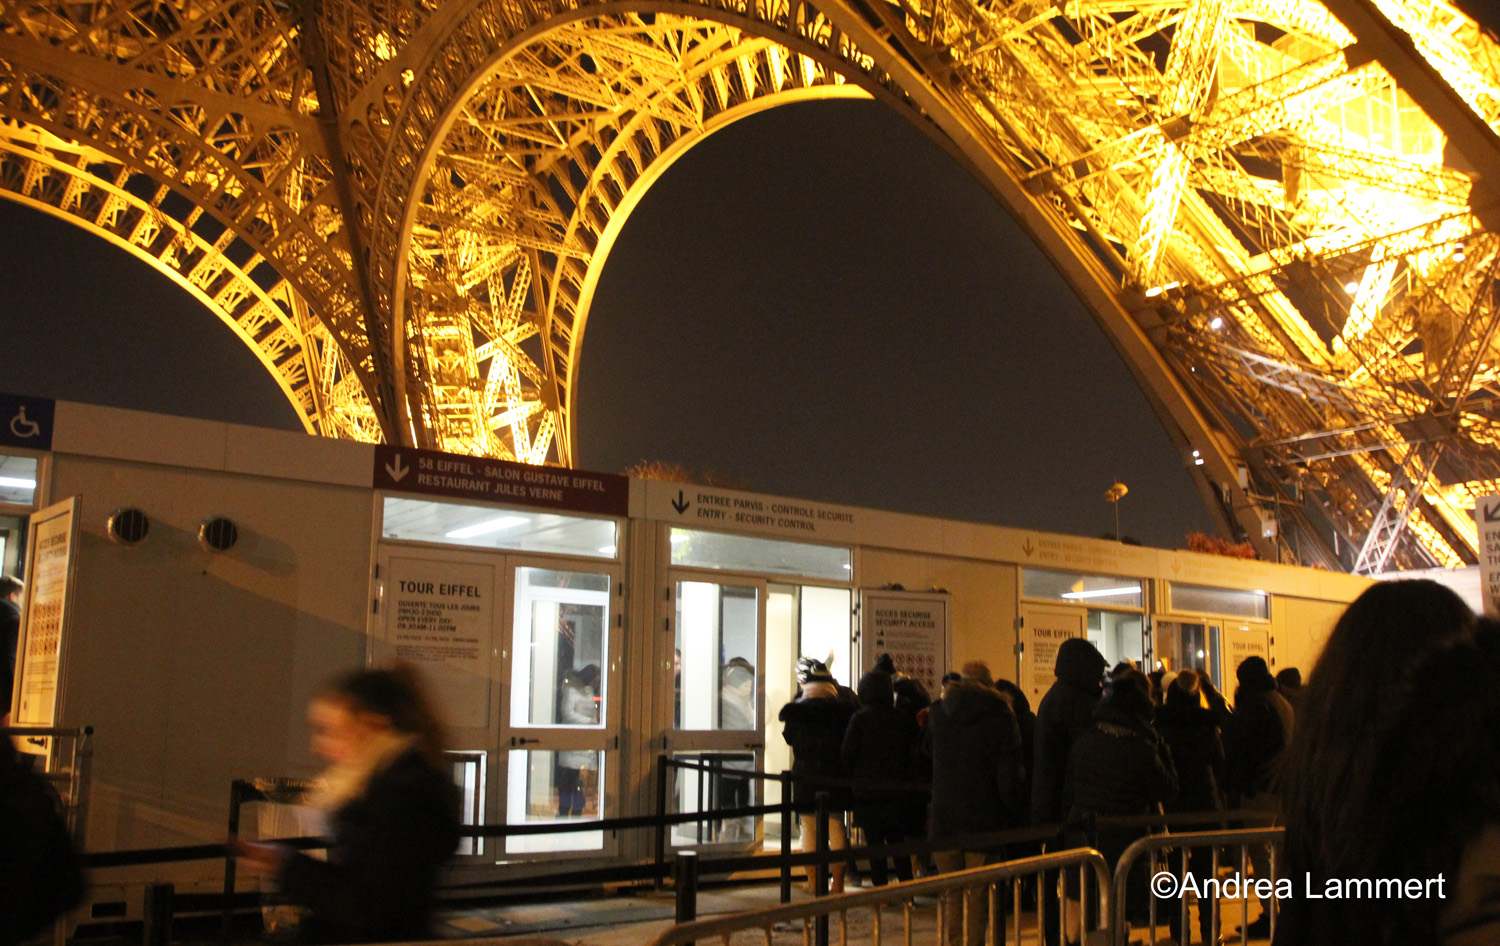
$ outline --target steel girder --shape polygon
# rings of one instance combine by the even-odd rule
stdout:
[[[745,114],[798,98],[864,94],[881,99],[945,142],[1035,235],[1118,346],[1226,527],[1243,530],[1268,556],[1365,569],[1474,561],[1473,497],[1500,480],[1496,204],[1500,167],[1500,47],[1442,0],[652,0],[645,2],[562,0],[99,0],[95,2],[0,2],[0,192],[80,223],[172,275],[236,330],[271,369],[312,432],[542,462],[570,463],[578,360],[594,284],[629,211],[669,163],[702,137]]]

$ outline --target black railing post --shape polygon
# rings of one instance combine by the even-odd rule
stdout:
[[[791,840],[794,811],[792,797],[792,778],[790,772],[784,771],[779,776],[781,788],[780,811],[781,835],[781,859],[780,902],[784,904],[791,902],[792,873],[791,862]]]
[[[173,910],[173,885],[169,883],[149,884],[145,887],[143,909],[143,946],[169,946],[172,940]]]
[[[656,886],[659,891],[665,885],[667,834],[669,829],[666,821],[668,808],[667,798],[668,786],[668,770],[669,756],[665,753],[658,755],[657,782],[657,801],[656,805],[658,820],[655,830]]]
[[[243,788],[248,784],[243,780],[236,779],[232,781],[227,835],[228,839],[224,873],[223,906],[221,924],[221,935],[227,941],[232,935],[234,912],[234,899],[236,883],[237,860],[234,847],[239,837]]]
[[[691,922],[696,919],[696,909],[698,881],[698,856],[696,852],[682,851],[675,854],[673,877],[675,892],[675,923],[680,924]]]
[[[814,896],[820,898],[827,895],[830,868],[829,853],[829,792],[825,791],[816,792],[816,849],[818,857],[815,871]],[[815,922],[816,946],[829,946],[829,919],[827,913],[820,913]]]

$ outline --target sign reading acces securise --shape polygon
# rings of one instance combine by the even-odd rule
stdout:
[[[376,446],[372,485],[376,488],[483,501],[619,516],[628,514],[629,482],[626,477],[554,467],[547,467],[405,447]]]

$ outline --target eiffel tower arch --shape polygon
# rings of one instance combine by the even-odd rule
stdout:
[[[1226,529],[1244,531],[1266,556],[1364,571],[1475,561],[1474,496],[1500,489],[1500,310],[1495,289],[1500,169],[1500,46],[1445,0],[640,0],[370,0],[107,0],[65,3],[0,0],[0,193],[70,220],[167,273],[231,326],[261,358],[313,433],[568,465],[573,455],[571,412],[592,291],[629,211],[675,157],[730,121],[789,100],[869,95],[895,108],[948,147],[1010,208],[1076,289],[1130,367]]]

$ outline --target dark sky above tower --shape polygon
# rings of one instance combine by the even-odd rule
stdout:
[[[1103,491],[1118,478],[1131,488],[1121,507],[1123,531],[1156,546],[1180,547],[1187,531],[1211,526],[1183,462],[1108,341],[1059,275],[998,203],[946,153],[898,115],[871,101],[837,101],[789,105],[741,121],[703,141],[668,170],[631,216],[605,267],[586,329],[575,415],[579,466],[615,472],[640,459],[672,460],[743,482],[757,491],[1092,536],[1115,528]],[[288,428],[298,424],[270,377],[234,335],[169,280],[110,245],[34,211],[0,200],[0,390]]]

